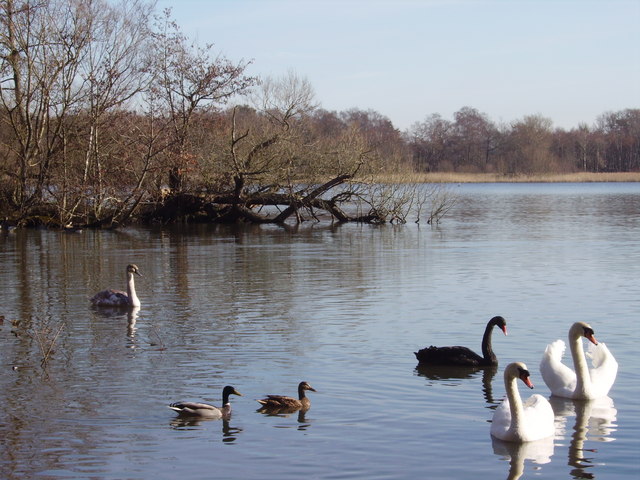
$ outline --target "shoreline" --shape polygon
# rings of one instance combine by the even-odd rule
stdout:
[[[382,174],[375,180],[393,183],[579,183],[640,182],[640,172],[629,172],[595,173],[587,172],[559,174],[504,175],[506,174],[478,173],[434,172],[436,173],[412,173]]]

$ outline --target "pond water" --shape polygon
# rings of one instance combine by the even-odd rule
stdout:
[[[85,231],[79,234],[31,230],[0,233],[0,316],[0,479],[144,479],[257,478],[369,479],[439,478],[636,479],[640,443],[640,377],[636,350],[640,329],[640,184],[609,184],[489,184],[450,186],[459,202],[440,225],[387,226],[306,224],[296,231],[271,226],[249,227],[129,228],[112,232]],[[576,320],[588,321],[621,365],[609,398],[595,403],[553,399],[557,432],[552,440],[519,447],[492,440],[489,431],[493,410],[505,394],[501,368],[513,360],[527,363],[537,393],[550,396],[537,368],[546,344],[565,335]],[[507,318],[509,336],[496,331],[492,342],[501,364],[498,370],[418,369],[413,352],[428,345],[465,345],[478,352],[485,323],[496,314]],[[136,283],[142,307],[131,314],[91,310],[87,298],[104,287],[125,288],[125,264],[136,263],[143,275]],[[166,405],[177,400],[204,400],[219,405],[223,385],[234,385],[244,396],[231,398],[234,411],[230,420],[180,421]],[[308,393],[313,405],[307,413],[273,416],[258,413],[256,400],[270,393],[293,395],[303,379],[318,391]],[[531,393],[520,384],[523,396]]]

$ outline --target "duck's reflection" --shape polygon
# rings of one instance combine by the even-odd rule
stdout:
[[[492,436],[492,444],[494,453],[509,461],[509,470],[507,480],[518,480],[524,473],[525,460],[529,460],[538,465],[549,463],[554,452],[554,440],[553,436],[533,442],[516,443],[518,442],[505,442]]]
[[[222,430],[222,441],[226,443],[231,443],[236,440],[238,435],[242,430],[241,428],[235,427],[230,426],[228,418],[222,420],[223,425]]]
[[[218,419],[202,417],[186,416],[179,416],[172,419],[170,423],[170,426],[175,429],[187,429],[201,426],[202,422],[211,422],[222,421],[222,441],[226,443],[230,443],[235,441],[239,433],[243,430],[237,427],[232,427],[230,424],[230,419]]]
[[[579,400],[567,399],[553,396],[549,399],[557,419],[560,418],[562,433],[568,435],[568,429],[569,417],[576,416],[568,452],[568,465],[574,468],[570,471],[572,478],[581,479],[590,479],[595,478],[594,474],[587,470],[596,465],[593,456],[597,449],[585,449],[585,441],[588,439],[593,441],[608,442],[615,440],[611,435],[615,430],[617,414],[613,401],[610,397],[604,397],[592,400]]]
[[[482,371],[483,394],[486,402],[495,406],[495,402],[493,396],[492,382],[498,369],[496,366],[480,367],[444,366],[438,366],[418,364],[415,369],[419,376],[422,376],[434,381],[457,379],[466,379],[475,377]]]
[[[290,417],[292,414],[297,413],[297,429],[302,431],[307,429],[311,424],[310,420],[306,419],[306,414],[310,408],[305,409],[287,408],[276,408],[264,406],[255,411],[267,416],[286,418]]]

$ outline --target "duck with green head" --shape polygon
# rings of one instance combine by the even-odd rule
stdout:
[[[169,405],[168,407],[183,416],[194,416],[206,418],[226,418],[230,416],[231,412],[230,395],[236,395],[241,396],[243,395],[231,386],[225,386],[222,395],[222,407],[218,407],[204,403],[194,402],[176,402]]]

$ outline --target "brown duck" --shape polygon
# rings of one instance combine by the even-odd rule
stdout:
[[[305,392],[310,391],[317,392],[310,384],[303,380],[298,386],[298,399],[292,397],[279,395],[269,395],[263,399],[257,400],[262,406],[259,411],[271,412],[276,411],[280,413],[287,413],[299,410],[308,410],[311,405],[309,398],[307,398]]]

